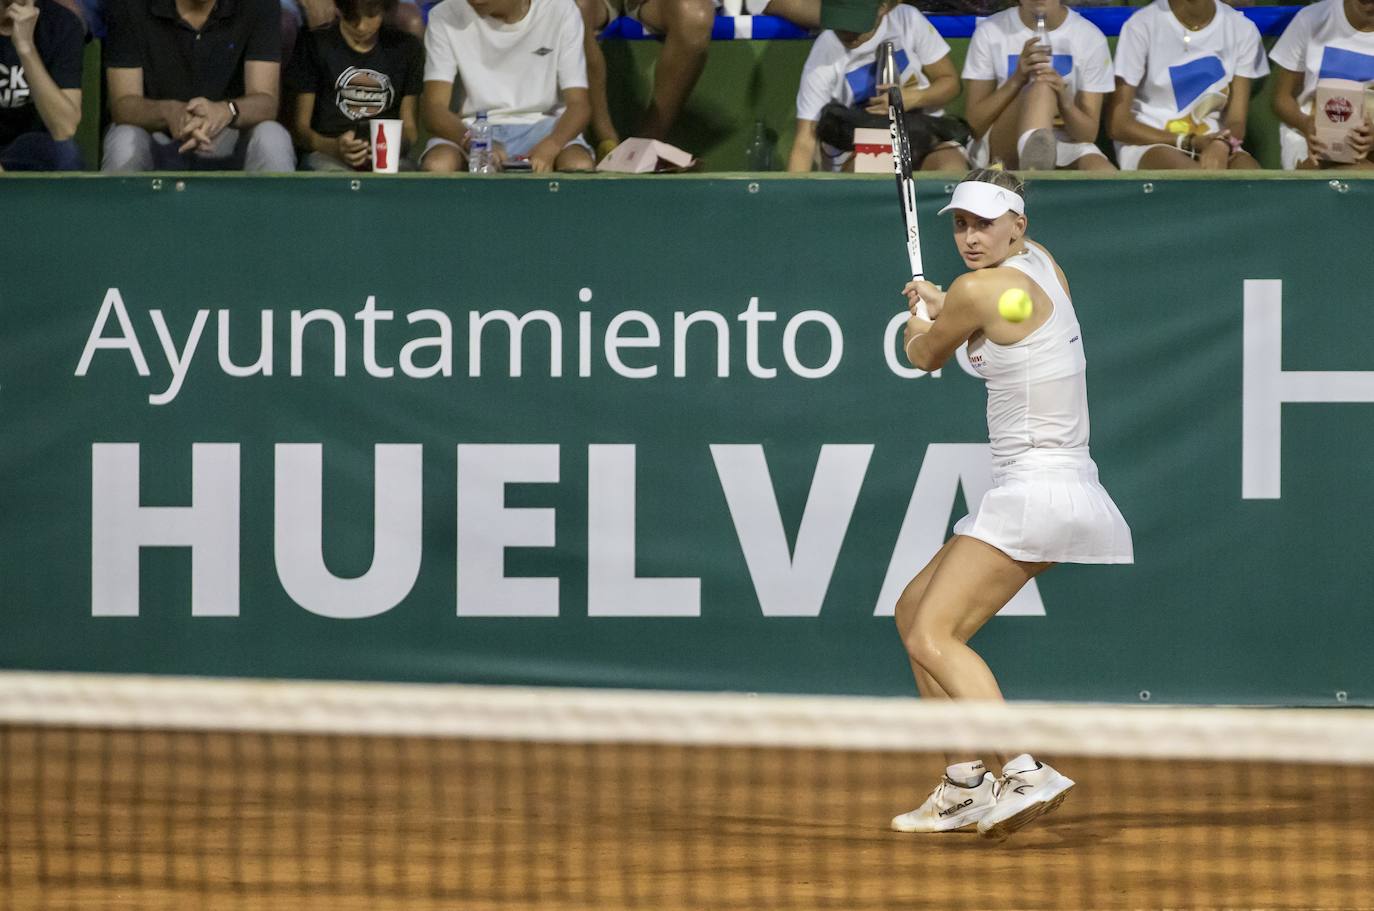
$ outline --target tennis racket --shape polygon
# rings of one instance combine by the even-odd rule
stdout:
[[[925,280],[917,216],[910,144],[904,121],[905,110],[900,88],[894,86],[888,89],[888,110],[893,162],[897,188],[902,214],[909,263],[913,280]],[[925,320],[930,319],[924,302],[918,298],[916,315]]]

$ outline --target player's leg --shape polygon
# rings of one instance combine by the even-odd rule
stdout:
[[[1001,700],[1001,690],[986,663],[967,645],[967,641],[1029,581],[1053,564],[1020,562],[982,540],[960,535],[950,541],[916,608],[915,617],[903,640],[910,657],[933,677],[952,698]]]
[[[946,771],[927,799],[916,809],[893,818],[890,825],[894,830],[907,833],[949,831],[973,825],[995,806],[994,778],[981,761],[963,756],[946,755]],[[899,598],[894,613],[899,633],[904,643],[915,624],[918,607],[931,580],[956,539],[951,538],[908,584]],[[949,699],[948,695],[935,679],[912,658],[910,664],[922,699]]]
[[[637,14],[644,24],[664,35],[664,42],[657,66],[652,99],[640,129],[640,134],[648,138],[663,139],[683,108],[705,65],[716,12],[711,0],[645,0]]]
[[[610,23],[611,13],[605,0],[576,0],[584,24],[584,44],[591,109],[590,132],[597,143],[597,148],[605,148],[607,152],[619,143],[619,136],[610,117],[607,92],[607,63],[598,39],[598,33]]]

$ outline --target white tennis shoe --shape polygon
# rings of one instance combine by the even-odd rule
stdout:
[[[892,829],[905,833],[953,831],[974,824],[997,804],[994,790],[995,778],[985,768],[981,761],[972,761],[949,766],[944,777],[924,803],[918,809],[894,817],[891,822]]]
[[[1008,762],[1003,770],[1003,777],[998,780],[995,806],[983,814],[978,821],[978,832],[985,837],[997,839],[1005,838],[1046,813],[1058,808],[1075,782],[1059,773],[1051,767],[1035,760],[1027,754],[1021,754]]]

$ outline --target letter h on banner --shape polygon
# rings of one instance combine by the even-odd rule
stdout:
[[[139,616],[139,555],[142,547],[190,547],[192,567],[192,616],[238,616],[239,608],[239,444],[194,443],[192,447],[192,505],[187,507],[152,507],[140,505],[140,446],[134,443],[92,445],[92,499],[91,616]]]
[[[1282,363],[1282,280],[1246,280],[1244,284],[1242,488],[1242,499],[1278,499],[1281,495],[1281,411],[1283,403],[1374,403],[1374,371],[1283,371]]]

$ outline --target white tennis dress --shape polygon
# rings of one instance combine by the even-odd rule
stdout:
[[[986,380],[988,397],[987,419],[993,467],[993,484],[973,512],[956,523],[953,533],[978,538],[1023,562],[1133,563],[1131,531],[1112,499],[1099,482],[1097,468],[1089,453],[1089,418],[1085,378],[1086,362],[1081,331],[1071,300],[1059,281],[1053,263],[1044,249],[1028,241],[1026,251],[1001,264],[1019,270],[1039,286],[1054,304],[1049,319],[1019,343],[1003,346],[986,339],[968,347],[971,365]]]

